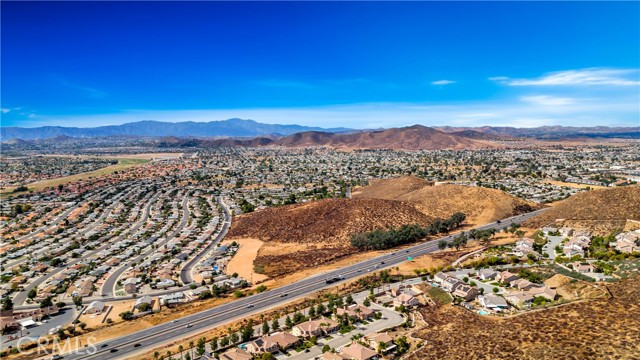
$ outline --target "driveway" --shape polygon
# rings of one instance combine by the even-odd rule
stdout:
[[[547,253],[550,260],[554,260],[556,258],[555,247],[559,245],[561,245],[560,244],[564,238],[563,236],[549,236],[551,235],[547,236],[548,242],[543,247],[543,252]]]

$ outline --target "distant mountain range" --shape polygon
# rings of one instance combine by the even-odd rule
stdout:
[[[143,121],[117,125],[88,128],[48,126],[34,128],[0,127],[0,138],[3,142],[23,140],[27,141],[47,139],[60,140],[67,138],[88,138],[120,136],[154,138],[161,143],[178,145],[183,144],[206,144],[212,146],[260,146],[271,145],[294,146],[323,146],[357,148],[425,149],[460,148],[473,148],[486,145],[492,141],[506,141],[521,138],[554,139],[584,137],[640,138],[640,127],[576,127],[548,126],[532,128],[498,127],[491,126],[475,127],[428,127],[417,125],[408,127],[373,130],[357,130],[345,128],[326,128],[293,125],[264,124],[251,120],[230,119],[221,121],[201,122],[177,122]]]
[[[175,137],[158,139],[156,144],[161,147],[218,147],[241,146],[249,147],[266,146],[301,147],[324,147],[348,149],[381,149],[414,150],[465,149],[490,148],[493,144],[458,135],[448,133],[420,125],[416,125],[408,127],[373,130],[354,131],[347,133],[337,133],[314,131],[303,132],[281,137],[258,137],[250,139],[188,139]]]
[[[636,127],[608,127],[604,126],[590,127],[543,126],[541,127],[525,128],[485,126],[479,127],[460,127],[442,126],[434,128],[448,133],[461,134],[461,132],[470,131],[491,135],[514,137],[529,137],[543,139],[570,138],[581,137],[608,137],[631,138],[640,138],[640,126]]]
[[[274,136],[284,136],[306,131],[324,131],[336,133],[352,130],[345,128],[325,128],[294,125],[264,124],[252,120],[234,119],[206,122],[177,122],[143,121],[114,125],[89,128],[49,126],[31,128],[15,127],[0,127],[0,138],[4,141],[13,139],[32,140],[51,138],[61,136],[66,136],[78,138],[117,136],[161,137],[165,136],[186,137],[239,137]]]

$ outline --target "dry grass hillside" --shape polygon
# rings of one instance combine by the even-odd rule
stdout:
[[[529,211],[537,206],[537,205],[518,198],[499,190],[477,187],[449,184],[430,186],[426,181],[412,177],[402,177],[393,179],[389,179],[379,183],[375,182],[368,186],[361,188],[358,192],[353,194],[354,198],[380,198],[405,201],[412,204],[420,211],[429,216],[436,218],[446,218],[455,212],[460,211],[467,215],[467,223],[474,224],[482,224],[490,222],[506,217]],[[420,181],[424,181],[424,186],[419,187]]]
[[[417,210],[411,205],[398,201],[375,199],[329,199],[301,204],[274,208],[235,217],[227,239],[257,238],[265,242],[253,263],[260,273],[273,277],[291,273],[298,270],[331,262],[358,252],[356,248],[351,247],[349,241],[352,234],[413,223],[428,225],[433,219]]]
[[[372,180],[369,185],[355,189],[352,193],[353,198],[366,198],[394,200],[405,194],[421,189],[428,186],[433,186],[435,183],[413,176],[404,176],[395,178]]]
[[[410,205],[399,201],[395,201],[375,199],[328,199],[301,204],[272,208],[236,217],[228,235],[230,237],[246,237],[257,238],[264,241],[272,241],[302,243],[330,243],[338,245],[348,245],[351,234],[413,223],[427,225],[432,222],[432,218],[418,211]]]
[[[566,225],[578,228],[589,228],[601,233],[606,233],[616,229],[623,229],[628,220],[640,220],[640,187],[636,186],[599,189],[579,193],[565,200],[539,216],[527,221],[524,225],[531,227],[540,227],[560,220]]]
[[[640,313],[640,278],[637,277],[609,285],[613,298],[601,298],[577,302],[544,310],[534,311],[510,318],[498,319],[478,315],[454,306],[430,307],[420,310],[428,325],[413,335],[427,340],[422,348],[407,358],[412,360],[425,359],[537,359],[640,359],[640,322],[634,314]]]

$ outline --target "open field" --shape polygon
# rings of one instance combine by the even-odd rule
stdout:
[[[448,359],[640,359],[640,323],[636,317],[630,315],[640,313],[640,304],[637,300],[640,295],[640,278],[635,278],[608,285],[614,298],[602,298],[580,301],[537,311],[530,312],[504,319],[478,315],[454,306],[430,307],[420,310],[428,325],[414,332],[414,336],[427,340],[422,348],[408,358],[414,360],[429,358]]]
[[[259,250],[263,244],[263,242],[257,239],[251,238],[235,239],[240,246],[237,252],[227,265],[227,273],[231,274],[236,273],[242,278],[247,279],[254,283],[261,281],[266,280],[267,276],[260,274],[254,272],[253,265],[254,261],[258,254]]]
[[[571,187],[573,188],[582,189],[591,188],[591,189],[606,188],[602,186],[591,185],[581,184],[566,182],[551,180],[546,180],[545,183],[561,186]]]
[[[146,163],[147,163],[151,160],[144,158],[132,158],[128,155],[127,158],[118,158],[118,164],[109,166],[93,171],[52,179],[34,182],[35,183],[26,184],[29,190],[38,191],[48,187],[55,187],[61,184],[63,185],[71,182],[84,180],[114,173],[115,171],[119,171]],[[15,187],[8,187],[7,190],[0,195],[5,196],[10,196],[23,194],[27,192],[20,192],[14,193],[12,192]]]

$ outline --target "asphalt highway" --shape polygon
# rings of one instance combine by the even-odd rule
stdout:
[[[454,234],[443,237],[370,259],[338,269],[313,276],[279,288],[244,298],[191,315],[182,318],[176,321],[161,324],[127,335],[116,338],[97,344],[97,352],[92,354],[82,353],[70,353],[65,355],[65,359],[96,359],[101,360],[125,358],[137,353],[146,353],[168,341],[181,339],[227,323],[235,319],[244,317],[313,293],[326,288],[332,287],[339,283],[358,277],[367,273],[395,266],[411,258],[438,251],[437,243],[441,240],[449,241],[453,239]],[[534,212],[505,219],[497,223],[491,223],[475,228],[481,230],[494,228],[499,230],[514,223],[519,223],[539,214],[547,209],[543,209]],[[327,285],[325,279],[334,277],[341,277],[339,282]]]

